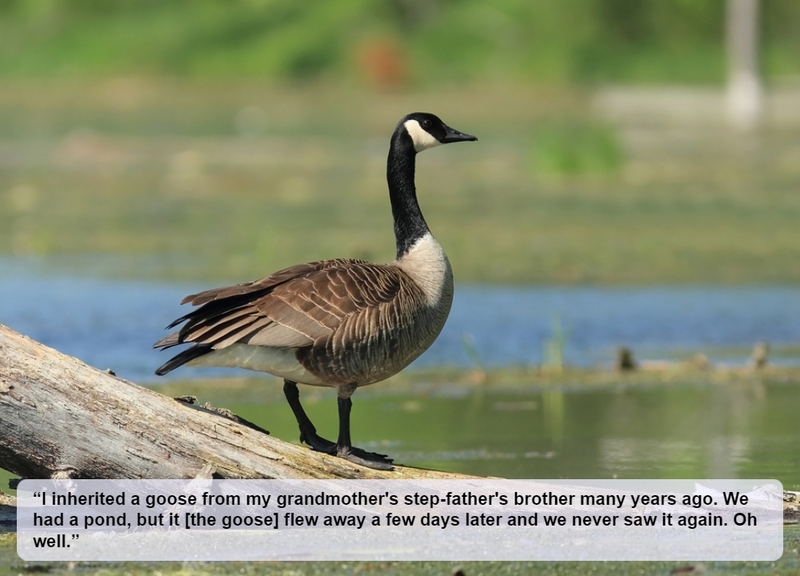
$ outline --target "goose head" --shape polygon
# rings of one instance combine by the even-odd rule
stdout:
[[[401,137],[408,136],[416,153],[441,144],[464,141],[477,141],[476,137],[451,128],[435,115],[430,113],[418,112],[406,115],[400,122],[397,129],[401,133]]]

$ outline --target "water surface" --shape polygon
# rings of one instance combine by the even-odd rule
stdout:
[[[792,489],[800,488],[800,454],[796,449],[798,440],[797,415],[800,411],[800,395],[796,385],[752,379],[723,385],[693,381],[650,387],[611,386],[600,389],[545,390],[534,386],[505,390],[468,386],[433,385],[412,391],[373,388],[358,391],[353,398],[353,437],[355,445],[391,455],[402,464],[482,475],[515,478],[776,478]],[[230,406],[238,414],[248,416],[279,438],[297,442],[297,427],[287,405],[282,400],[267,403]],[[321,434],[334,437],[337,424],[335,396],[301,388],[309,413]],[[254,383],[253,387],[279,386],[278,381]]]
[[[731,477],[776,478],[796,488],[800,477],[796,422],[800,401],[796,387],[754,377],[731,384],[713,384],[698,371],[679,384],[634,389],[620,384],[600,389],[581,387],[547,390],[523,382],[512,391],[488,387],[440,385],[399,391],[387,384],[358,392],[354,398],[353,433],[356,445],[388,453],[405,464],[516,478],[632,478]],[[452,314],[440,338],[414,366],[468,366],[477,361],[488,367],[541,363],[544,344],[553,337],[553,318],[558,318],[565,329],[565,359],[568,364],[611,366],[616,346],[629,345],[642,357],[707,352],[715,362],[744,363],[754,341],[765,339],[793,351],[800,340],[800,289],[775,287],[523,288],[458,286]],[[159,382],[152,373],[169,355],[151,350],[152,343],[164,334],[163,326],[186,311],[179,304],[182,297],[209,285],[163,283],[44,273],[34,266],[7,259],[0,261],[0,322],[99,368],[111,368],[127,380]],[[273,378],[253,378],[248,384],[246,403],[226,394],[224,384],[211,400],[257,422],[280,438],[296,441],[297,428]],[[335,437],[336,417],[335,401],[330,393],[304,388],[302,394],[322,433]],[[184,378],[254,374],[243,371],[180,368],[172,376]],[[471,357],[463,340],[468,333],[476,351]],[[786,355],[778,361],[797,362],[797,356]]]
[[[439,339],[413,366],[470,366],[476,362],[487,368],[514,364],[535,365],[542,363],[544,346],[555,336],[554,322],[563,326],[564,362],[577,366],[611,366],[618,346],[630,346],[638,358],[685,358],[702,351],[715,362],[744,365],[754,343],[765,339],[773,345],[775,362],[800,364],[800,288],[780,287],[652,287],[640,288],[552,287],[517,288],[459,285],[456,289],[452,312]],[[139,382],[155,380],[154,370],[169,357],[169,352],[152,351],[152,343],[165,335],[164,326],[190,309],[178,304],[185,295],[212,287],[207,284],[186,284],[44,274],[35,266],[9,258],[0,259],[0,322],[45,344],[99,368],[111,368],[122,377]],[[171,376],[183,378],[230,375],[237,371],[183,368]]]

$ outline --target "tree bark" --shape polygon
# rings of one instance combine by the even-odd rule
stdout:
[[[393,471],[372,470],[274,438],[254,428],[206,409],[186,404],[92,367],[47,347],[0,325],[0,467],[27,478],[69,477],[74,478],[192,478],[200,475],[221,478],[465,478],[469,476],[397,466]]]

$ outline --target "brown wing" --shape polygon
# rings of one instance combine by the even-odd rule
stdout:
[[[196,307],[217,300],[222,300],[237,296],[254,295],[270,289],[313,272],[328,268],[340,267],[349,263],[367,263],[366,261],[342,259],[331,259],[297,265],[281,270],[261,279],[226,287],[212,289],[195,294],[187,296],[182,300],[181,304],[189,303]],[[181,322],[183,318],[176,321],[173,325]]]
[[[180,354],[159,369],[157,373],[164,373],[200,355],[238,343],[272,347],[304,348],[327,341],[343,323],[353,324],[353,317],[367,316],[378,304],[392,301],[408,281],[404,273],[394,266],[373,264],[365,261],[338,259],[305,264],[283,270],[259,281],[211,290],[189,296],[183,300],[201,307],[175,321],[170,327],[186,322],[181,329],[156,343],[154,347],[165,348],[183,343],[196,343],[195,347]]]

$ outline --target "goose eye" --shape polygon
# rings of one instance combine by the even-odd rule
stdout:
[[[426,119],[421,122],[421,126],[425,129],[427,130],[428,129],[431,127],[431,121],[428,119]]]

